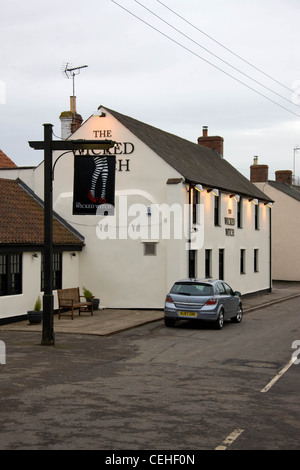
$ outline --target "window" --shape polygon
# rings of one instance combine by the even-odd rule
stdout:
[[[157,243],[155,242],[144,242],[144,256],[156,256],[156,249]]]
[[[212,250],[210,249],[206,249],[205,252],[205,276],[206,278],[210,278],[211,276],[211,256]]]
[[[200,197],[200,192],[195,189],[193,189],[193,193],[192,212],[192,222],[193,224],[197,224],[199,222],[198,217],[199,219],[198,212],[198,208]]]
[[[220,202],[221,196],[215,196],[214,199],[214,225],[216,226],[220,226]]]
[[[0,254],[0,296],[22,294],[22,254]]]
[[[196,270],[197,272],[196,265],[196,250],[189,250],[189,278],[196,278]]]
[[[224,249],[219,249],[219,279],[223,280],[224,278]]]
[[[255,230],[259,230],[259,205],[255,205]]]
[[[225,288],[223,284],[224,283],[218,283],[216,287],[216,294],[219,295],[225,295],[226,291],[225,292]]]
[[[62,287],[62,253],[54,253],[53,256],[53,278],[52,276],[53,287],[52,285],[53,290],[61,289]],[[44,291],[44,258],[42,254],[41,273],[41,290]]]
[[[171,290],[171,293],[184,295],[191,296],[209,296],[213,295],[213,288],[211,285],[199,283],[191,282],[178,282],[173,285],[173,286]]]
[[[239,228],[243,228],[243,200],[241,196],[240,199],[237,204],[237,227]]]
[[[241,249],[240,252],[240,272],[241,274],[245,274],[245,251],[246,251],[245,249]]]
[[[230,295],[230,296],[234,295],[234,293],[232,289],[228,284],[224,282],[223,284],[224,286],[226,295]]]
[[[259,272],[259,251],[258,249],[254,249],[254,272]]]

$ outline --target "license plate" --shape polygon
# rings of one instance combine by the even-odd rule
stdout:
[[[179,314],[179,316],[186,317],[197,317],[197,312],[196,312],[180,311]]]

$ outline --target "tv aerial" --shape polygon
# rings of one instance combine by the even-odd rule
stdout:
[[[75,96],[75,76],[79,74],[81,69],[88,67],[88,65],[79,66],[77,67],[73,67],[72,64],[66,63],[66,65],[63,65],[63,69],[62,70],[65,75],[68,79],[72,78],[73,82],[73,96]]]

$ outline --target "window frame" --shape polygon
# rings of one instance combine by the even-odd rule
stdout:
[[[62,287],[62,277],[63,263],[63,259],[62,252],[54,252],[53,254],[52,271],[52,280],[53,284],[52,289],[54,290],[61,289]],[[44,256],[42,252],[41,257],[41,292],[44,292],[44,273]]]
[[[246,274],[246,249],[240,249],[240,274]]]
[[[23,253],[15,252],[9,252],[7,253],[0,253],[0,293],[0,297],[15,295],[20,295],[23,291]],[[6,272],[1,272],[2,270]]]

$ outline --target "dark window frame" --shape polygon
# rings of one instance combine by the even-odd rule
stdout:
[[[241,249],[240,252],[240,274],[245,274],[246,272],[246,251],[245,249]]]
[[[62,271],[63,267],[62,258],[62,253],[60,252],[57,252],[53,253],[53,259],[52,280],[53,284],[52,289],[54,290],[61,289],[62,287]],[[41,291],[44,292],[44,259],[43,254],[42,252],[41,269]]]
[[[260,228],[260,219],[259,204],[255,205],[255,216],[254,214],[255,220],[255,230],[259,230]]]
[[[219,196],[214,196],[214,225],[216,226],[220,226],[221,214],[221,193],[219,193]]]
[[[241,196],[240,199],[237,204],[237,228],[243,228],[243,199]]]
[[[205,249],[205,277],[207,278],[211,278],[212,276],[212,250],[210,249]]]
[[[220,280],[224,280],[225,275],[224,277],[225,259],[225,249],[221,248],[220,250],[219,248],[219,278]]]
[[[22,294],[23,290],[23,258],[22,253],[15,253],[12,252],[8,253],[0,253],[0,296],[4,296],[17,295]]]
[[[198,210],[200,202],[200,192],[195,189],[193,189],[192,204],[192,223],[194,224],[198,224],[199,222],[199,215]]]
[[[259,249],[255,248],[254,251],[254,271],[255,273],[259,272]]]

